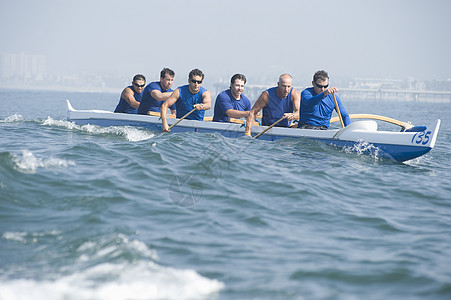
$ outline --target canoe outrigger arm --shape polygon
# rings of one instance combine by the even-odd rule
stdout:
[[[402,127],[402,131],[404,131],[413,127],[415,127],[409,122],[405,122],[394,119],[388,117],[372,114],[351,114],[348,116],[352,119],[373,119],[383,121],[397,125],[401,127]],[[338,117],[335,117],[331,118],[330,123],[336,122],[340,121]]]

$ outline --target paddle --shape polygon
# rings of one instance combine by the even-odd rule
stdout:
[[[175,126],[181,121],[187,117],[197,109],[195,108],[192,109],[192,110],[183,116],[177,121],[169,127],[169,130],[173,127]]]
[[[338,105],[337,101],[335,97],[334,93],[332,93],[335,105],[335,108],[339,117],[342,128],[346,127],[344,125],[344,124],[342,116],[339,108]]]
[[[273,127],[284,119],[286,118],[284,117],[281,118],[269,126],[264,130],[255,136],[254,139],[258,138],[260,136]]]

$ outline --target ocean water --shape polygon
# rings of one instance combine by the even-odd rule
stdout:
[[[118,98],[117,94],[0,90],[0,300],[33,299],[342,299],[451,299],[451,103],[384,102],[343,102],[349,113],[368,113],[379,114],[420,125],[431,125],[440,117],[442,124],[435,148],[423,157],[401,163],[337,148],[305,139],[272,142],[246,139],[227,139],[218,134],[176,133],[163,134],[151,130],[127,127],[78,126],[66,120],[66,99],[70,99],[76,109],[114,109]],[[383,128],[396,128],[387,124],[379,124]]]

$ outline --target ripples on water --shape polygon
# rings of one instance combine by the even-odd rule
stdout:
[[[306,139],[271,142],[246,139],[227,139],[218,134],[166,134],[130,127],[113,127],[81,126],[53,117],[29,119],[11,113],[0,121],[0,224],[0,299],[243,299],[382,299],[448,299],[451,294],[450,249],[451,202],[449,146],[451,133],[444,121],[436,148],[423,157],[404,164],[347,151]]]

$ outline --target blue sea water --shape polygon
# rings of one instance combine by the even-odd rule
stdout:
[[[114,110],[118,94],[7,90],[0,90],[0,285],[0,300],[19,299],[451,299],[451,103],[343,101],[349,113],[370,113],[383,115],[420,125],[431,125],[440,117],[442,124],[435,148],[425,156],[403,163],[338,149],[315,141],[287,139],[274,142],[225,138],[218,134],[180,133],[163,134],[151,130],[128,127],[79,126],[67,121],[65,99],[70,99],[75,108]],[[393,125],[380,124],[381,129]]]

